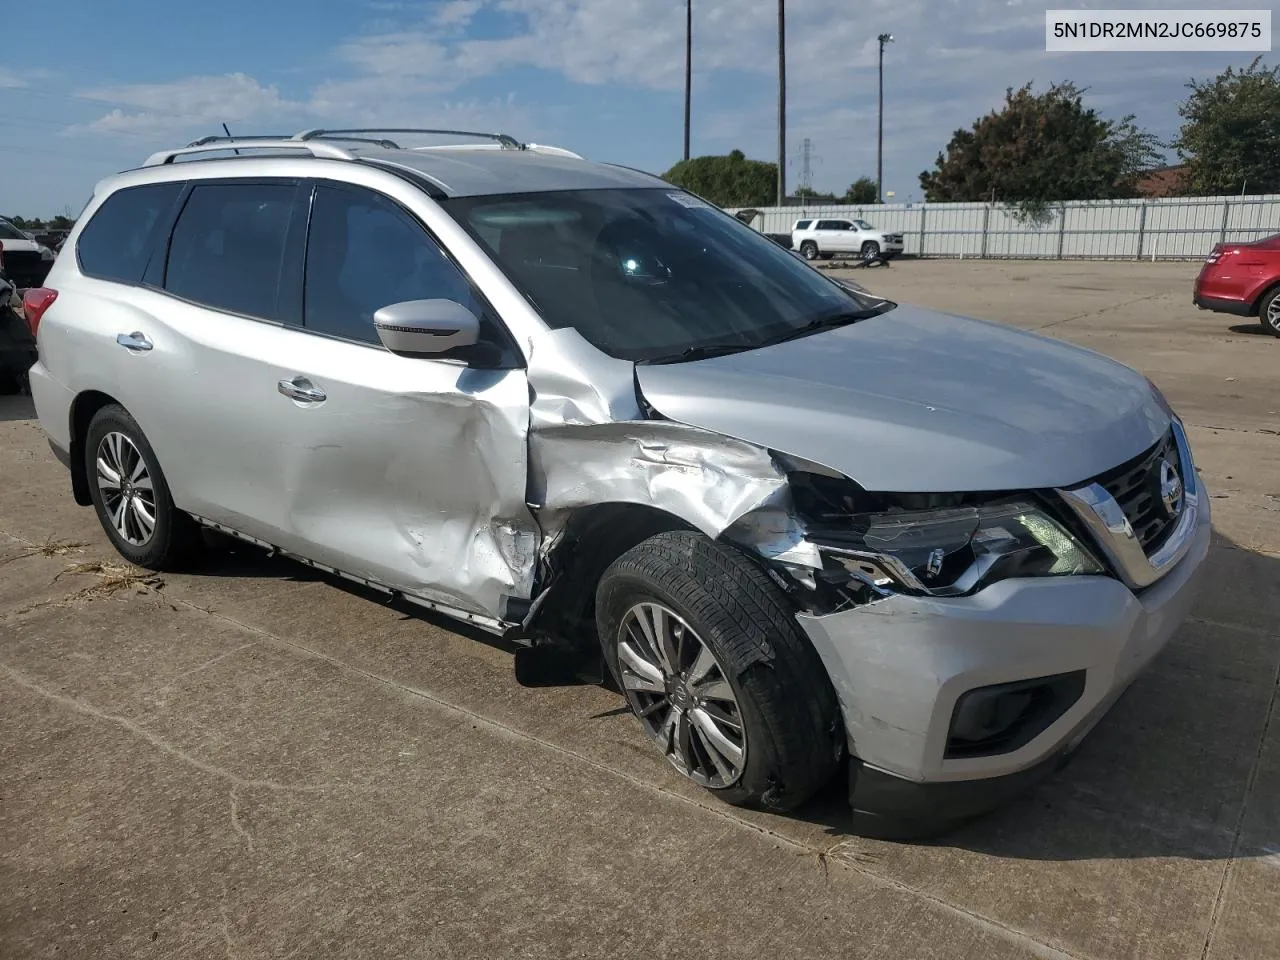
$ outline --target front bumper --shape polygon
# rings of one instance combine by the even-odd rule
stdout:
[[[1189,547],[1182,557],[1157,583],[1136,592],[1111,577],[1089,576],[1001,581],[967,598],[934,598],[897,595],[851,610],[823,616],[797,616],[823,661],[839,696],[853,761],[851,794],[856,812],[864,817],[945,823],[980,813],[1057,768],[1062,758],[1084,738],[1187,617],[1198,588],[1212,530],[1206,496]],[[948,739],[960,695],[979,687],[1071,673],[1084,671],[1083,690],[1070,706],[1030,740],[1005,753],[948,757]]]

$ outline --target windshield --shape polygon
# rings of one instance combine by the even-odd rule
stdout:
[[[568,191],[454,198],[441,203],[492,254],[492,258],[554,328],[572,327],[597,348],[614,357],[634,361],[693,358],[692,354],[749,349],[843,318],[853,320],[891,308],[885,302],[861,297],[833,282],[782,247],[715,207],[675,188]]]
[[[861,230],[874,230],[875,228],[868,222],[864,220],[858,219],[853,221],[857,228]]]
[[[6,221],[0,220],[0,240],[30,240],[25,234]]]

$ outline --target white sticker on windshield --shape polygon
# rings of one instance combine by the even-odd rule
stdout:
[[[688,194],[678,193],[670,193],[668,197],[686,208],[708,208],[708,204],[696,197]]]

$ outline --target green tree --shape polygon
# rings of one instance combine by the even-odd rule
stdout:
[[[48,224],[49,229],[56,230],[70,230],[74,225],[75,221],[66,215],[57,215]]]
[[[833,203],[837,202],[835,195],[830,193],[821,193],[809,187],[802,186],[798,188],[792,193],[792,197],[811,201]]]
[[[1191,92],[1178,108],[1184,120],[1178,137],[1172,144],[1189,167],[1188,187],[1192,193],[1202,195],[1238,193],[1247,189],[1254,193],[1280,192],[1280,67],[1266,67],[1257,56],[1245,70],[1229,67],[1211,81],[1190,81],[1187,85]]]
[[[776,201],[777,164],[750,160],[738,149],[727,155],[695,157],[678,162],[663,177],[667,181],[699,195],[720,207],[768,206]]]
[[[865,205],[878,203],[878,193],[876,181],[870,177],[862,176],[852,183],[842,199],[844,203]]]
[[[1004,107],[976,120],[970,130],[958,129],[931,170],[920,173],[920,182],[928,201],[1003,201],[1028,218],[1041,219],[1050,202],[1133,197],[1139,173],[1161,161],[1160,140],[1137,127],[1131,114],[1118,121],[1105,120],[1082,103],[1083,90],[1068,82],[1051,86],[1043,94],[1034,94],[1030,83],[1016,90],[1008,88]]]

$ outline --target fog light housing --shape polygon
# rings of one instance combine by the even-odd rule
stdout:
[[[1085,688],[1086,671],[1081,670],[1061,674],[975,688],[959,696],[953,711],[944,758],[966,758],[997,755],[1012,752],[1024,746],[1050,726],[1078,701]]]

